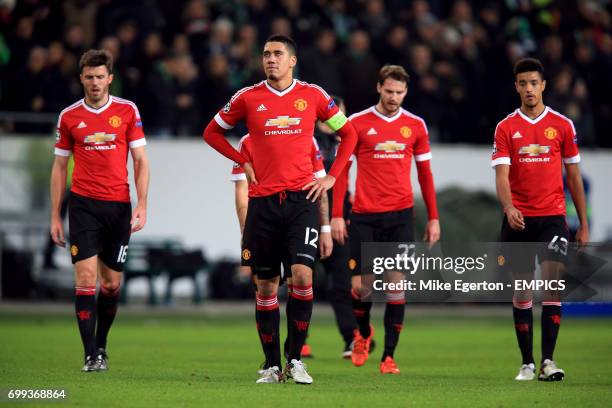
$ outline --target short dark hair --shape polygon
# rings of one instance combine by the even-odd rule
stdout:
[[[528,72],[538,72],[543,80],[544,78],[544,68],[542,64],[538,59],[534,58],[522,58],[515,63],[513,71],[516,80],[517,75],[521,73]]]
[[[297,51],[297,47],[295,41],[291,38],[287,36],[278,34],[273,34],[266,39],[266,43],[271,42],[280,42],[284,44],[292,55],[296,55]]]
[[[92,67],[105,66],[107,69],[109,74],[111,74],[113,69],[113,59],[112,55],[108,50],[102,49],[99,50],[95,49],[90,49],[83,54],[80,60],[79,66],[81,73],[84,67]]]
[[[409,79],[409,75],[403,67],[398,65],[384,65],[379,71],[378,84],[383,85],[386,79],[390,78],[398,81],[406,83],[408,86]]]

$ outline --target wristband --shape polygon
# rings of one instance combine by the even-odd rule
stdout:
[[[320,232],[323,233],[331,233],[331,226],[329,225],[322,225],[320,229]]]

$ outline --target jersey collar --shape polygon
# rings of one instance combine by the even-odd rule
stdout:
[[[389,123],[393,122],[394,121],[400,117],[402,113],[402,108],[399,109],[397,113],[393,116],[392,117],[388,117],[384,115],[378,111],[377,110],[375,106],[371,106],[371,110],[375,115]]]
[[[284,90],[283,91],[279,91],[274,88],[268,84],[267,80],[264,80],[264,83],[268,90],[278,96],[283,96],[292,91],[295,86],[298,80],[294,79],[291,85]]]
[[[542,113],[537,117],[534,119],[532,119],[523,113],[519,107],[517,110],[518,114],[526,121],[531,124],[536,124],[542,119],[546,116],[549,111],[549,107],[547,106],[546,106]]]
[[[86,104],[84,97],[82,100],[81,99],[83,107],[90,112],[97,114],[99,114],[106,110],[112,103],[113,99],[112,95],[109,94],[109,97],[107,103],[100,107],[101,108],[96,109]]]

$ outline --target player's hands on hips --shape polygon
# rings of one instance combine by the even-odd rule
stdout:
[[[314,202],[318,199],[321,194],[332,188],[336,181],[335,177],[328,175],[314,180],[303,187],[303,190],[311,189],[305,198],[310,199]]]
[[[132,217],[130,222],[131,228],[131,233],[137,232],[143,229],[146,223],[146,208],[140,204],[136,206],[133,212]]]
[[[51,237],[54,243],[59,246],[64,247],[66,246],[64,235],[63,224],[62,219],[58,216],[53,216],[51,219],[50,231]]]
[[[255,172],[250,162],[245,162],[242,166],[245,172],[245,174],[247,178],[247,182],[250,184],[258,184],[258,182],[255,175]]]
[[[321,259],[328,258],[331,254],[333,250],[333,243],[332,236],[331,232],[321,232],[319,238],[320,253]]]
[[[521,212],[513,206],[511,204],[505,211],[510,227],[515,230],[524,230],[525,226],[524,218]]]
[[[337,217],[331,219],[331,235],[333,239],[340,244],[344,246],[346,238],[348,238],[348,235],[346,223],[343,217]]]
[[[438,219],[429,220],[426,226],[423,239],[424,241],[429,243],[430,249],[432,245],[439,241],[440,237],[440,225]]]

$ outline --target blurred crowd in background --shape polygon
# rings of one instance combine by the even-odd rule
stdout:
[[[345,97],[348,113],[359,111],[377,102],[375,85],[379,66],[389,63],[403,65],[410,74],[409,92],[403,107],[427,120],[432,141],[448,143],[490,143],[496,123],[520,105],[513,84],[512,63],[522,56],[536,56],[545,64],[547,84],[544,103],[574,119],[581,146],[612,147],[612,138],[607,134],[612,127],[612,2],[608,0],[507,0],[503,1],[385,0],[63,0],[0,0],[0,111],[56,113],[82,96],[77,67],[81,53],[90,48],[107,48],[116,59],[111,94],[133,100],[139,105],[147,137],[199,136],[207,122],[236,90],[264,79],[261,63],[261,44],[272,32],[292,36],[298,44],[297,78],[320,85],[330,93]],[[3,121],[0,127],[5,132],[50,133],[49,125]]]

